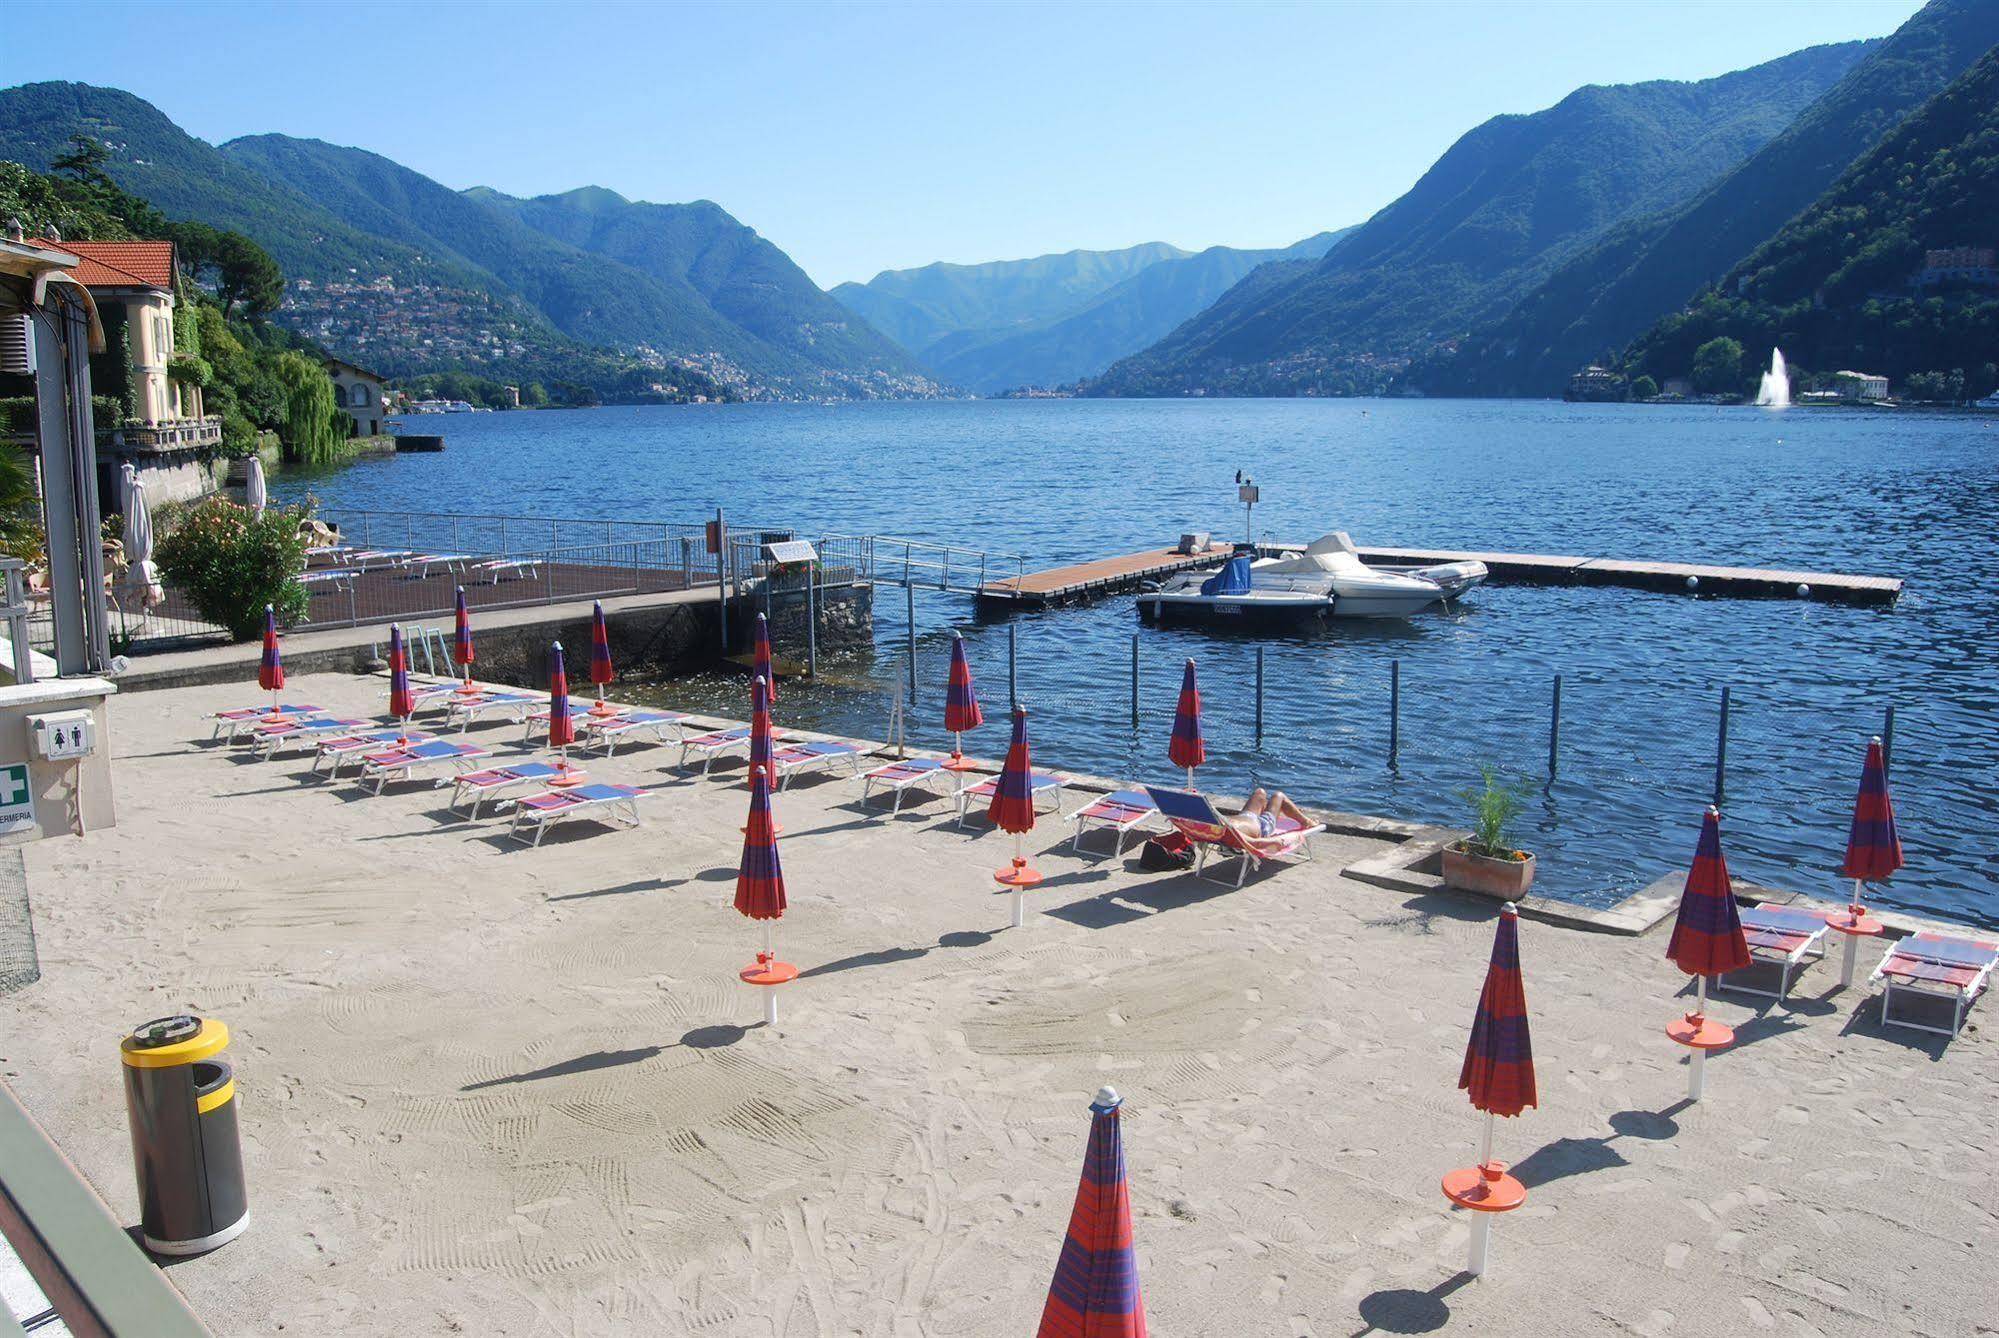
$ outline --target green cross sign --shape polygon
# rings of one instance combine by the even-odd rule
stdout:
[[[27,766],[19,764],[0,766],[0,810],[15,808],[27,805],[30,801],[30,795]]]

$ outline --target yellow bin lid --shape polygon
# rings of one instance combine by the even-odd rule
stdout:
[[[121,1059],[128,1066],[140,1068],[162,1068],[190,1064],[214,1055],[226,1047],[230,1039],[227,1025],[219,1020],[201,1018],[189,1013],[151,1020],[134,1029],[121,1043]]]

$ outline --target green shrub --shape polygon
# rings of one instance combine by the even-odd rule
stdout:
[[[159,541],[155,555],[165,579],[183,591],[203,618],[225,627],[235,640],[248,640],[260,635],[265,604],[274,606],[280,624],[289,625],[305,618],[308,594],[298,577],[304,562],[305,543],[298,530],[304,509],[271,507],[260,517],[218,496],[190,508],[174,529]]]
[[[1481,786],[1460,791],[1461,797],[1472,807],[1472,835],[1462,844],[1470,853],[1498,859],[1519,859],[1524,855],[1513,847],[1510,826],[1524,806],[1527,789],[1525,781],[1507,783],[1491,765],[1480,764]]]
[[[1640,375],[1630,383],[1630,396],[1635,401],[1642,401],[1656,398],[1659,392],[1656,382],[1648,375]]]

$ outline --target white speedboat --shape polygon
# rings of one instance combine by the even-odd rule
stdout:
[[[1469,561],[1414,568],[1380,568],[1363,563],[1346,532],[1332,532],[1296,553],[1258,559],[1250,545],[1241,545],[1220,571],[1180,572],[1137,598],[1141,616],[1154,619],[1233,620],[1247,616],[1286,619],[1362,618],[1402,618],[1465,594],[1488,575],[1483,562]]]

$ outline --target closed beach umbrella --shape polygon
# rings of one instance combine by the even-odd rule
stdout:
[[[592,642],[589,677],[596,690],[597,703],[592,709],[603,715],[608,709],[603,701],[604,686],[614,680],[614,674],[604,613],[600,601],[593,601]]]
[[[758,613],[756,623],[753,656],[753,675],[763,677],[767,683],[770,695],[770,701],[774,704],[777,698],[772,654],[766,616]]]
[[[455,612],[455,625],[452,653],[453,660],[460,668],[463,682],[460,691],[471,692],[471,666],[475,659],[475,648],[464,587],[460,586],[456,589]]]
[[[547,741],[549,747],[558,751],[561,766],[567,768],[566,749],[575,739],[575,727],[570,708],[564,653],[560,641],[552,642],[549,663],[549,717]]]
[[[1109,1086],[1100,1089],[1090,1107],[1092,1120],[1077,1194],[1036,1338],[1145,1338],[1147,1328],[1136,1266],[1120,1121],[1121,1097]]]
[[[272,705],[274,712],[278,705],[278,696],[285,683],[285,675],[278,644],[274,607],[267,603],[262,642],[262,650],[258,672],[259,687],[272,694]]]
[[[770,800],[770,779],[762,769],[752,769],[749,809],[733,905],[740,914],[763,924],[763,947],[753,964],[738,973],[745,982],[764,987],[764,1014],[767,1025],[776,1023],[776,987],[796,977],[797,967],[777,960],[774,944],[774,925],[788,907]]]
[[[409,679],[407,658],[400,624],[391,624],[388,655],[390,676],[389,697],[389,714],[403,723],[405,727],[414,710],[414,699]]]
[[[1666,1026],[1669,1037],[1690,1048],[1689,1100],[1699,1100],[1703,1092],[1705,1053],[1733,1042],[1733,1029],[1704,1015],[1709,976],[1748,967],[1751,960],[1720,842],[1718,810],[1711,805],[1706,811],[1693,865],[1686,881],[1666,955],[1684,972],[1697,978],[1695,1009]]]
[[[1012,923],[1017,928],[1024,923],[1024,889],[1041,881],[1042,875],[1028,864],[1023,851],[1023,837],[1035,824],[1031,764],[1027,730],[1027,712],[1025,706],[1015,705],[1013,713],[1013,731],[1008,751],[987,810],[988,819],[1003,830],[1014,834],[1015,851],[1011,864],[994,872],[996,880],[1013,888]]]
[[[142,607],[151,609],[164,601],[164,592],[153,557],[154,535],[147,492],[144,483],[129,464],[123,467],[127,475],[124,544],[128,568],[128,580],[138,591]]]
[[[946,730],[954,735],[953,758],[962,757],[961,733],[982,725],[983,716],[974,688],[962,636],[954,632],[945,703],[944,722]]]
[[[1201,706],[1194,661],[1191,657],[1186,660],[1168,751],[1170,762],[1186,769],[1188,790],[1195,789],[1194,769],[1205,761],[1205,747],[1201,724]]]
[[[1881,932],[1880,922],[1868,916],[1862,897],[1862,881],[1885,879],[1902,866],[1903,856],[1886,775],[1886,762],[1882,739],[1876,736],[1869,743],[1841,872],[1853,880],[1852,896],[1845,914],[1829,917],[1829,926],[1846,938],[1840,983],[1850,986],[1855,970],[1858,940]]]
[[[254,455],[248,458],[245,486],[245,505],[255,515],[261,516],[267,505],[268,499],[266,482],[260,459]]]
[[[774,745],[768,682],[760,675],[753,679],[751,695],[751,714],[748,757],[748,765],[752,778],[759,774],[769,777],[774,773]]]
[[[1519,956],[1517,908],[1510,902],[1503,905],[1458,1084],[1474,1107],[1485,1114],[1478,1165],[1453,1171],[1444,1177],[1443,1189],[1448,1199],[1474,1212],[1468,1269],[1475,1276],[1485,1273],[1492,1215],[1521,1205],[1526,1189],[1491,1156],[1495,1116],[1515,1116],[1538,1103]]]

